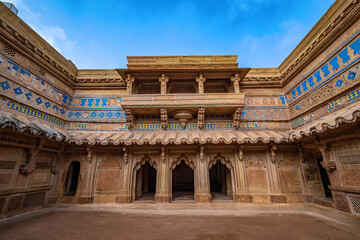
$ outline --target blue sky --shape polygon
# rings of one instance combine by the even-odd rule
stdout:
[[[126,56],[187,55],[239,55],[238,59],[239,67],[277,67],[296,46],[333,3],[335,0],[206,0],[188,1],[166,0],[162,1],[152,0],[116,0],[6,0],[15,4],[19,11],[18,15],[61,53],[66,58],[72,60],[79,69],[104,69],[125,68],[127,63]]]

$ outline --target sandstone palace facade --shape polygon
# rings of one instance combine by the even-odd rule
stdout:
[[[61,55],[4,5],[0,2],[0,219],[5,217],[46,205],[62,203],[84,204],[99,203],[132,203],[138,201],[173,204],[178,201],[200,203],[223,202],[237,204],[319,204],[356,215],[360,214],[360,5],[357,0],[336,1],[278,68],[238,68],[236,55],[218,56],[182,56],[128,57],[127,69],[81,70]]]

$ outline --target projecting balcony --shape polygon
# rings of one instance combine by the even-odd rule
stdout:
[[[133,114],[142,114],[159,113],[159,109],[166,109],[169,111],[180,109],[196,110],[199,108],[205,108],[207,111],[219,113],[231,112],[240,107],[244,106],[245,93],[212,93],[198,94],[184,93],[182,94],[142,94],[124,95],[122,98],[122,107],[125,109],[130,109]]]
[[[234,127],[237,128],[239,122],[241,110],[244,106],[245,93],[206,93],[202,94],[196,93],[182,93],[180,94],[136,94],[124,95],[122,98],[122,106],[125,111],[128,124],[128,127],[131,129],[133,125],[133,115],[150,114],[161,115],[162,127],[166,129],[168,116],[170,115],[177,119],[183,128],[185,128],[187,121],[197,116],[199,129],[201,129],[204,121],[205,113],[209,114],[213,113],[220,114],[232,114],[234,121]]]

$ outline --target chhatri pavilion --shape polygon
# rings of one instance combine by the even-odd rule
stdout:
[[[287,58],[276,68],[243,68],[237,64],[238,55],[210,56],[129,56],[126,69],[82,70],[66,59],[7,7],[0,2],[0,219],[43,206],[62,203],[82,204],[101,203],[115,203],[130,204],[137,201],[173,204],[177,202],[252,204],[317,204],[360,216],[360,2],[355,0],[340,0],[335,2]]]

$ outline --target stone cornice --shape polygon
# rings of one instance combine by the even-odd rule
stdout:
[[[55,60],[50,56],[43,51],[38,48],[29,40],[28,40],[23,36],[18,33],[12,26],[7,23],[2,19],[0,19],[0,39],[30,60],[35,62],[52,74],[57,77],[68,85],[70,84],[73,85],[76,78],[73,74],[60,65],[60,63]]]
[[[319,55],[325,49],[332,43],[350,26],[359,19],[360,13],[360,4],[358,0],[348,0],[344,1],[336,1],[298,45],[283,62],[279,67],[279,71],[281,74],[282,79],[281,81],[284,86],[287,83],[297,74]]]

